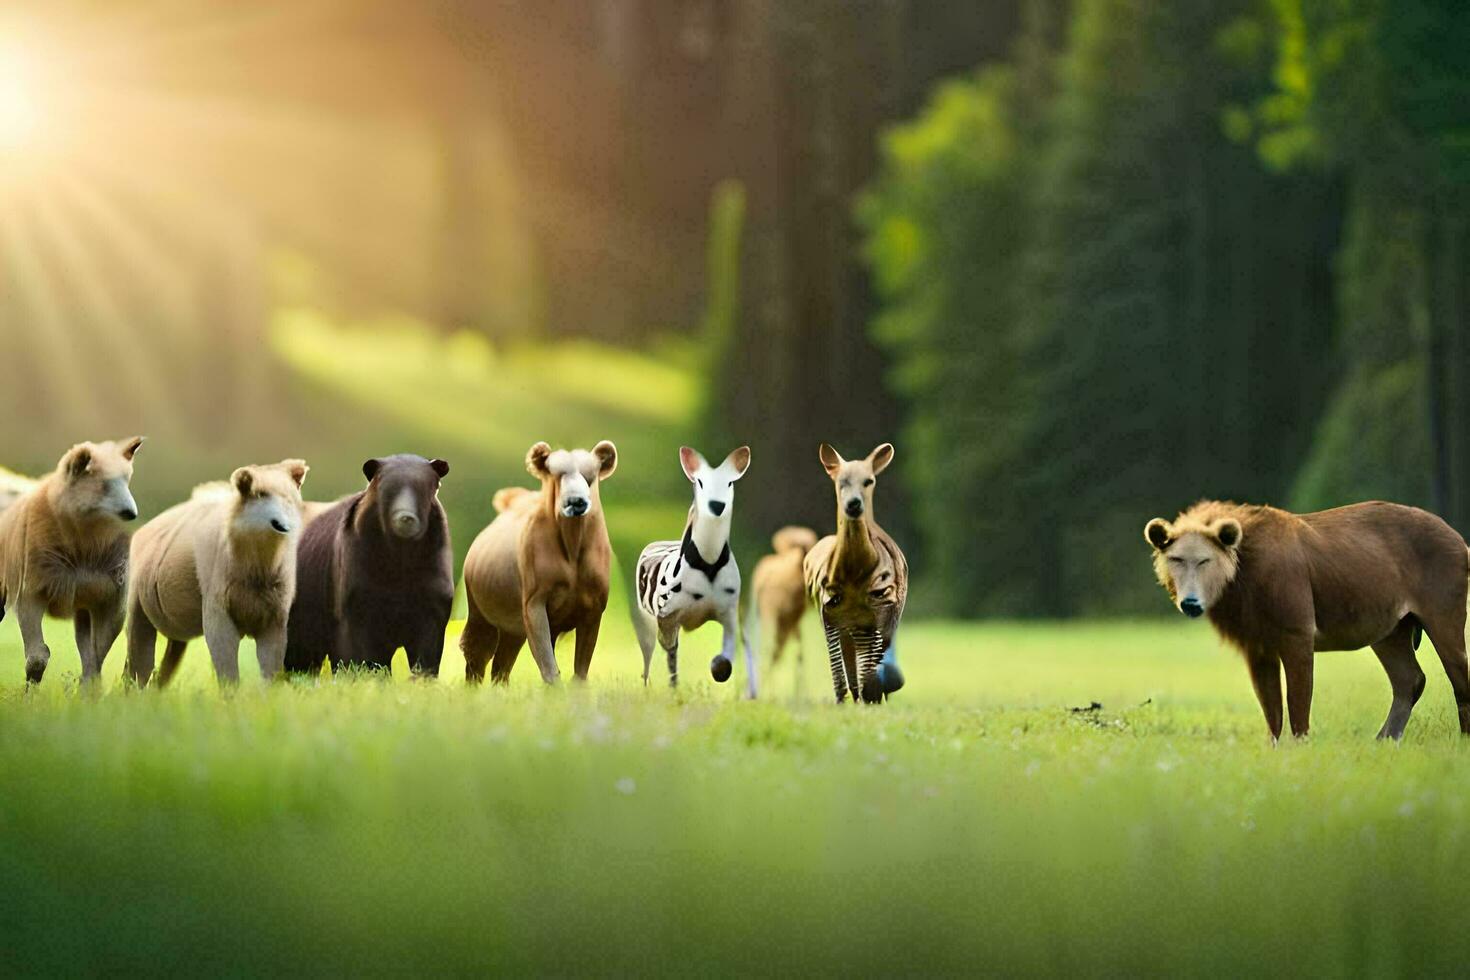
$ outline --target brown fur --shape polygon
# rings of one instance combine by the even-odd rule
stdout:
[[[1205,501],[1184,512],[1172,523],[1157,519],[1146,528],[1160,580],[1178,602],[1173,578],[1183,572],[1169,560],[1193,543],[1222,562],[1223,581],[1204,609],[1217,631],[1243,654],[1273,740],[1281,735],[1282,719],[1281,675],[1285,669],[1287,709],[1293,734],[1304,737],[1309,730],[1314,652],[1372,647],[1389,675],[1394,700],[1379,736],[1399,738],[1426,681],[1413,653],[1418,630],[1428,632],[1454,689],[1462,732],[1470,735],[1470,679],[1464,635],[1470,560],[1463,537],[1438,517],[1416,508],[1377,501],[1300,515],[1269,507]]]
[[[302,460],[287,460],[274,465],[241,467],[228,482],[198,487],[191,499],[162,513],[134,534],[131,550],[132,579],[126,676],[144,687],[153,672],[157,635],[161,632],[168,642],[157,685],[164,687],[175,672],[190,640],[204,635],[220,685],[238,682],[238,648],[242,636],[254,637],[262,677],[269,680],[280,672],[285,649],[287,617],[295,594],[297,541],[302,524],[300,487],[308,468]],[[283,533],[254,519],[247,507],[264,503],[278,507],[290,530]]]
[[[498,515],[472,543],[463,567],[469,617],[460,642],[465,655],[467,682],[480,683],[489,664],[493,682],[506,681],[523,644],[528,640],[544,681],[554,683],[561,677],[554,655],[555,640],[563,633],[576,630],[575,676],[586,679],[608,597],[611,550],[600,500],[600,483],[616,470],[616,448],[606,440],[591,450],[588,477],[590,508],[584,516],[570,518],[563,513],[559,477],[546,468],[552,451],[545,442],[530,447],[526,469],[542,483],[541,493],[517,486],[497,491],[492,502]]]
[[[852,632],[856,630],[876,630],[888,646],[892,646],[902,617],[908,590],[908,565],[902,550],[874,520],[872,502],[876,478],[893,458],[893,447],[887,443],[878,447],[863,460],[846,461],[830,446],[823,442],[818,452],[837,493],[837,534],[823,538],[804,556],[803,571],[808,591],[820,609],[824,626],[840,633],[847,690],[841,690],[840,677],[834,677],[839,702],[848,694],[868,702],[882,701],[883,693],[876,674],[876,661],[861,665]],[[846,504],[856,496],[864,502],[860,516],[849,515]]]
[[[807,593],[803,573],[803,562],[807,553],[817,542],[817,535],[810,528],[789,526],[777,532],[772,538],[773,554],[762,557],[753,570],[752,593],[762,635],[773,637],[771,660],[772,666],[779,662],[787,643],[794,637],[797,643],[798,672],[804,656],[799,627],[807,605]]]
[[[41,625],[45,615],[73,620],[84,686],[98,681],[102,663],[123,626],[128,570],[128,536],[126,523],[136,517],[136,507],[126,489],[133,472],[133,457],[143,440],[139,437],[112,442],[76,444],[62,457],[53,473],[37,482],[0,513],[0,619],[9,606],[16,610],[25,650],[27,681],[40,683],[51,655]],[[119,500],[131,505],[131,511],[118,510]]]

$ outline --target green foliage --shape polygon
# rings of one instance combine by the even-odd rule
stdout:
[[[1470,860],[1462,816],[1470,804],[1450,689],[1427,643],[1419,656],[1430,680],[1401,747],[1370,741],[1389,696],[1376,660],[1365,652],[1320,658],[1312,739],[1270,747],[1242,666],[1202,624],[1153,624],[914,625],[904,650],[911,685],[881,710],[825,704],[824,657],[808,657],[807,696],[793,698],[786,666],[771,678],[770,698],[749,704],[690,669],[680,694],[637,681],[638,658],[625,625],[610,623],[586,687],[544,692],[525,663],[507,688],[464,689],[450,638],[444,676],[435,683],[357,677],[216,695],[202,648],[189,651],[179,689],[130,695],[114,689],[120,650],[106,661],[107,692],[95,703],[75,694],[76,656],[56,623],[52,675],[27,696],[13,623],[0,624],[0,887],[16,920],[6,934],[6,965],[16,973],[195,973],[214,964],[236,974],[640,973],[831,973],[832,937],[879,930],[849,958],[865,973],[1256,975],[1292,961],[1320,974],[1453,974],[1468,955],[1455,868]]]

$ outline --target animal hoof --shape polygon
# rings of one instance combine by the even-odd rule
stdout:
[[[27,662],[25,670],[26,681],[30,684],[39,684],[43,677],[46,667],[45,662]]]
[[[726,681],[730,678],[732,671],[732,661],[722,656],[717,656],[712,660],[710,669],[713,679],[717,682],[722,683]]]
[[[861,698],[864,703],[873,704],[882,702],[884,695],[882,684],[876,672],[861,682]]]

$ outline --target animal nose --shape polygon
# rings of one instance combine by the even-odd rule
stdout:
[[[565,506],[565,512],[568,516],[577,517],[583,516],[589,510],[589,504],[587,500],[582,498],[573,498],[566,501]]]
[[[411,537],[417,532],[419,524],[417,516],[411,513],[398,513],[393,516],[393,526],[396,533],[403,537]]]
[[[1197,598],[1191,596],[1183,599],[1180,603],[1180,610],[1187,616],[1191,618],[1196,618],[1204,613],[1204,607]]]
[[[709,509],[714,516],[720,516],[726,508],[726,502],[720,501],[709,501],[708,504]]]
[[[845,509],[847,514],[851,517],[859,517],[863,512],[864,506],[861,498],[853,498],[848,500]]]
[[[279,519],[271,519],[271,525],[274,530],[282,534],[286,534],[290,532],[291,528],[286,523]]]
[[[137,510],[132,507],[125,507],[118,512],[118,516],[124,521],[132,521],[136,519],[138,515]]]

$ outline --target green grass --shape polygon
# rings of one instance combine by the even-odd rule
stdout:
[[[1402,746],[1371,741],[1387,705],[1387,685],[1368,653],[1321,656],[1312,740],[1269,747],[1242,667],[1202,626],[1174,621],[1061,625],[909,625],[902,650],[910,687],[882,709],[833,708],[814,629],[800,695],[789,667],[766,679],[767,698],[747,704],[703,670],[715,637],[703,631],[687,643],[684,690],[640,686],[638,653],[620,611],[610,615],[589,686],[542,690],[526,653],[509,689],[465,689],[452,642],[438,683],[352,677],[215,693],[202,645],[191,651],[177,689],[159,694],[118,690],[121,647],[109,658],[104,695],[92,701],[75,694],[76,656],[64,624],[51,624],[53,666],[42,689],[24,695],[14,622],[0,624],[0,891],[10,971],[287,972],[749,973],[1261,971],[1343,975],[1458,971],[1466,957],[1459,874],[1470,855],[1470,756],[1456,733],[1449,689],[1426,643],[1427,691]],[[1104,709],[1080,716],[1067,709],[1095,699]]]

